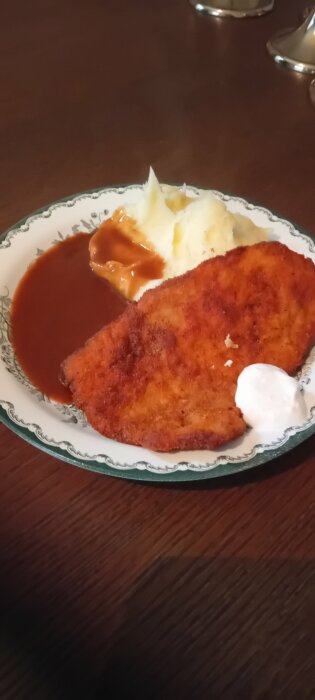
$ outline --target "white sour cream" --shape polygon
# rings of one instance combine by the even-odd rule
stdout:
[[[307,417],[307,410],[303,393],[297,380],[290,376],[283,370],[273,365],[258,363],[247,366],[239,375],[235,397],[236,404],[242,412],[245,422],[251,427],[260,432],[283,431],[292,426],[297,426],[303,423]]]

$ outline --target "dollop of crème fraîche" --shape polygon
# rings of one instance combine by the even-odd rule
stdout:
[[[235,399],[236,405],[241,410],[246,424],[259,432],[283,432],[290,427],[300,425],[305,422],[307,415],[307,410],[303,392],[297,380],[278,367],[269,364],[258,363],[247,366],[243,369],[238,378]]]

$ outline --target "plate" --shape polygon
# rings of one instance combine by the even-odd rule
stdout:
[[[118,207],[127,202],[136,202],[143,189],[139,184],[85,192],[54,203],[32,214],[4,233],[0,239],[0,418],[10,429],[35,446],[66,462],[98,472],[126,478],[153,481],[186,481],[223,476],[261,465],[293,448],[315,432],[315,355],[314,348],[299,374],[300,382],[307,388],[308,404],[308,418],[302,426],[288,428],[283,434],[259,435],[250,430],[241,438],[217,450],[158,453],[146,449],[119,443],[101,436],[88,426],[82,413],[73,407],[57,404],[38,392],[23,373],[14,354],[10,338],[10,307],[15,288],[29,264],[52,244],[80,231],[91,232]],[[315,260],[315,242],[294,225],[268,210],[237,197],[213,191],[214,195],[224,201],[231,211],[249,215],[257,225],[270,229],[270,239],[281,241],[293,250]],[[202,190],[189,186],[187,194],[198,195]]]

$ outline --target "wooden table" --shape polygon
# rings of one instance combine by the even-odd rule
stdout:
[[[0,426],[1,501],[0,554],[1,579],[0,699],[103,698],[307,699],[315,697],[311,637],[314,596],[314,438],[260,470],[214,482],[165,487],[104,477],[69,466],[40,452]],[[276,29],[297,24],[304,0],[276,0],[274,11],[263,18],[248,20],[217,20],[197,15],[185,0],[70,0],[66,2],[13,0],[1,9],[1,230],[50,201],[81,190],[114,183],[144,182],[151,163],[162,181],[184,181],[239,194],[280,212],[314,234],[315,112],[308,98],[309,79],[276,66],[264,50],[267,39]]]

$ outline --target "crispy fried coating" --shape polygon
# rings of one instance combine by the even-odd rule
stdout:
[[[90,424],[98,431],[109,438],[161,451],[215,448],[243,434],[246,426],[240,411],[236,407],[234,399],[238,375],[245,366],[256,362],[273,364],[292,374],[298,369],[315,338],[315,264],[276,241],[236,249],[201,264],[197,268],[146,293],[138,303],[130,304],[121,316],[90,339],[85,346],[67,358],[62,367],[64,382],[70,387],[75,405],[84,411]],[[236,347],[229,347],[228,335]]]

